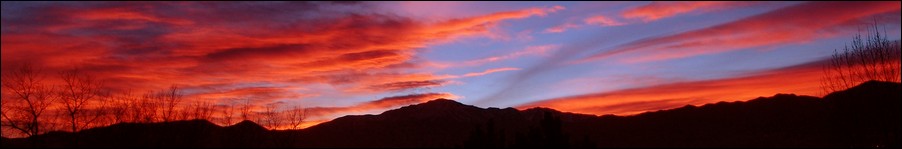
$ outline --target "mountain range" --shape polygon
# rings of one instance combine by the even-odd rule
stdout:
[[[9,147],[449,147],[487,147],[491,148],[512,147],[542,147],[575,148],[610,147],[900,147],[900,122],[902,111],[900,105],[902,87],[899,83],[870,81],[849,89],[828,94],[822,98],[789,94],[781,94],[744,101],[715,103],[698,106],[689,105],[679,108],[655,111],[629,116],[605,115],[600,116],[565,112],[547,108],[534,108],[522,110],[511,108],[483,108],[462,104],[452,100],[439,99],[386,111],[377,115],[350,115],[301,130],[268,130],[251,121],[243,121],[234,125],[222,127],[205,120],[180,121],[160,123],[122,123],[109,126],[84,130],[76,133],[66,132],[52,132],[27,138],[3,138],[1,147]]]

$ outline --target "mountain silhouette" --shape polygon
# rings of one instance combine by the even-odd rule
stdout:
[[[226,127],[226,129],[236,130],[247,131],[264,131],[268,130],[264,127],[252,121],[248,120],[244,120],[240,122],[230,126]]]
[[[439,99],[386,111],[378,115],[350,115],[301,130],[268,130],[252,121],[243,121],[231,126],[221,127],[204,120],[199,120],[144,124],[128,123],[117,124],[106,127],[88,129],[77,133],[53,132],[26,138],[3,138],[3,147],[205,147],[494,147],[560,147],[569,148],[604,147],[900,147],[900,99],[900,83],[869,81],[849,89],[828,94],[822,98],[781,93],[771,97],[761,97],[746,101],[712,103],[700,106],[689,105],[679,108],[649,112],[628,116],[605,115],[600,116],[563,112],[547,108],[534,108],[523,110],[508,108],[483,108],[462,104],[452,100]]]

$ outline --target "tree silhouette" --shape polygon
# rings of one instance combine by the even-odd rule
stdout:
[[[215,109],[213,105],[210,101],[202,100],[195,100],[190,106],[190,110],[184,110],[187,111],[191,111],[189,112],[184,112],[186,113],[190,113],[190,119],[203,119],[208,120],[212,119],[212,115],[214,114]]]
[[[251,118],[251,109],[253,105],[251,105],[250,100],[250,99],[245,98],[244,101],[243,105],[239,108],[242,120],[250,120]]]
[[[156,121],[158,117],[157,114],[161,106],[160,106],[159,102],[156,101],[157,97],[154,93],[150,92],[151,93],[145,93],[142,97],[137,99],[134,103],[138,106],[133,109],[136,118],[135,122],[143,122],[147,123]]]
[[[191,119],[220,120],[223,125],[231,125],[234,121],[235,111],[239,110],[241,118],[245,120],[255,119],[269,128],[299,129],[306,116],[306,110],[297,107],[287,110],[280,110],[277,104],[269,104],[261,111],[256,111],[249,98],[243,98],[243,105],[236,107],[234,103],[223,106],[214,106],[211,100],[197,99],[189,103],[183,103],[184,94],[179,86],[172,85],[165,89],[156,91],[148,91],[142,94],[133,94],[130,90],[116,93],[104,89],[103,83],[92,76],[81,71],[76,66],[72,69],[61,71],[55,76],[60,80],[53,85],[53,81],[45,81],[46,77],[40,68],[25,64],[2,74],[2,96],[0,104],[0,128],[4,137],[28,137],[52,131],[56,131],[60,128],[70,131],[75,132],[90,128],[127,122],[140,123],[168,122]],[[288,123],[287,127],[283,127],[283,123]]]
[[[157,94],[157,98],[160,100],[164,110],[162,114],[162,119],[163,117],[164,122],[168,122],[174,119],[174,115],[176,114],[176,107],[182,100],[183,95],[178,86],[174,85],[171,85],[167,90],[161,91],[161,92]]]
[[[49,127],[53,127],[46,125],[51,123],[45,123],[46,115],[50,106],[54,103],[56,98],[52,86],[46,85],[42,83],[44,77],[41,73],[41,69],[33,67],[29,64],[25,64],[5,75],[4,74],[2,83],[6,90],[4,94],[0,115],[2,115],[2,126],[8,127],[18,131],[27,136],[33,136],[48,131]],[[10,94],[11,98],[6,95]]]
[[[98,96],[101,92],[103,86],[101,82],[96,81],[93,77],[82,73],[78,68],[60,72],[60,77],[64,83],[61,87],[59,92],[60,102],[63,106],[65,113],[69,120],[71,132],[75,132],[98,119],[102,115],[96,114],[90,115],[85,113],[86,109],[87,103],[94,101],[99,100]],[[87,118],[83,121],[79,121],[79,118]]]
[[[111,122],[112,123],[133,122],[134,118],[133,120],[131,114],[131,109],[137,106],[132,105],[135,98],[130,92],[124,92],[126,93],[110,95],[108,99],[104,101],[107,106],[106,110],[109,114],[108,115]]]
[[[261,113],[261,115],[259,122],[263,122],[266,127],[270,129],[274,129],[278,128],[281,124],[283,118],[281,117],[281,113],[277,111],[279,109],[280,103],[269,103],[271,104],[267,104],[264,108],[264,112]]]
[[[226,104],[221,106],[221,117],[222,115],[221,121],[222,125],[226,125],[224,126],[231,125],[233,122],[233,118],[235,111],[234,104],[229,103],[231,104]]]
[[[303,123],[306,117],[307,109],[305,108],[301,108],[297,106],[294,106],[293,108],[287,111],[287,116],[288,122],[291,128],[294,129],[299,129]]]
[[[882,36],[875,23],[872,30],[868,29],[867,33],[867,37],[862,38],[861,33],[855,36],[850,44],[844,47],[842,51],[838,50],[834,50],[831,60],[824,68],[824,80],[822,84],[824,92],[828,93],[843,90],[854,86],[866,81],[873,80],[893,82],[900,82],[900,75],[902,75],[900,71],[900,57],[902,57],[899,41],[889,41],[886,36],[885,29]]]

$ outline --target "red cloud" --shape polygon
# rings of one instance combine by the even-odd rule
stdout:
[[[809,2],[783,8],[766,13],[711,27],[660,37],[648,38],[621,45],[612,50],[596,54],[578,61],[582,62],[600,59],[629,52],[644,52],[642,57],[631,58],[626,62],[638,62],[663,60],[749,48],[772,45],[802,43],[822,38],[835,36],[837,29],[847,29],[855,27],[858,21],[872,16],[886,13],[897,12],[900,8],[900,2]]]
[[[745,76],[731,78],[697,81],[681,82],[608,92],[579,95],[550,99],[522,105],[518,107],[522,109],[534,107],[548,107],[565,111],[600,115],[609,114],[629,115],[649,111],[675,108],[687,105],[698,105],[723,101],[729,101],[750,100],[757,97],[774,95],[780,93],[789,93],[814,96],[821,96],[825,94],[824,78],[839,77],[836,73],[824,73],[824,66],[830,62],[830,58],[786,67],[755,72]],[[888,64],[884,66],[868,66],[868,68],[861,64],[856,64],[845,68],[852,70],[870,70],[874,72],[888,72],[895,66],[897,72],[900,60],[897,56],[887,60]],[[884,81],[900,80],[896,78],[889,78]],[[869,80],[855,80],[859,83]]]
[[[447,81],[435,80],[429,80],[425,81],[414,81],[396,82],[381,84],[373,85],[369,87],[370,90],[389,91],[400,91],[408,89],[424,87],[431,87],[440,86],[446,82]]]
[[[253,3],[173,2],[158,3],[138,2],[91,2],[87,3],[28,3],[28,9],[8,9],[4,2],[2,45],[3,72],[15,64],[28,63],[45,66],[51,75],[56,70],[78,66],[102,80],[121,83],[107,83],[115,90],[150,91],[176,84],[191,87],[205,86],[205,88],[190,88],[199,96],[252,96],[242,94],[241,90],[259,90],[262,84],[285,83],[296,86],[318,83],[333,85],[337,90],[349,93],[367,93],[403,90],[443,85],[449,77],[430,73],[409,71],[418,50],[430,43],[453,40],[459,37],[491,34],[489,29],[500,21],[547,15],[563,7],[534,8],[440,21],[432,23],[388,14],[375,13],[362,3],[293,2]],[[348,11],[329,9],[335,6],[361,8]],[[278,97],[291,97],[274,90]],[[219,93],[223,90],[234,90],[234,93]]]
[[[453,19],[431,25],[431,26],[420,31],[424,36],[447,37],[454,37],[470,35],[488,34],[488,29],[497,25],[498,22],[503,20],[520,19],[535,16],[544,16],[557,11],[565,9],[563,6],[554,6],[547,8],[532,8],[514,11],[499,12],[487,15],[467,18]]]
[[[271,103],[278,100],[287,99],[296,99],[306,97],[312,95],[297,93],[299,92],[283,87],[248,87],[244,88],[239,88],[228,90],[220,90],[214,89],[197,94],[195,94],[189,99],[195,99],[210,100],[221,101],[226,103],[231,102],[236,102],[245,99],[253,101],[253,103],[258,104],[262,104]]]
[[[6,73],[20,64],[27,63],[45,67],[43,72],[52,77],[60,70],[77,67],[101,80],[114,91],[140,93],[159,90],[174,84],[182,86],[189,100],[208,100],[217,104],[227,104],[235,99],[247,99],[253,110],[260,110],[260,104],[280,103],[285,100],[296,100],[331,91],[305,89],[309,86],[326,85],[344,95],[362,95],[432,87],[446,84],[452,77],[409,69],[424,63],[415,58],[418,50],[432,43],[450,41],[463,37],[491,35],[491,30],[501,21],[547,15],[563,7],[535,8],[431,22],[382,13],[363,3],[297,2],[60,2],[53,3],[3,2],[2,37],[2,72]],[[313,123],[343,115],[378,110],[440,98],[455,98],[451,93],[432,93],[388,98],[345,108],[332,108],[330,115],[310,119]]]
[[[750,2],[732,2],[710,1],[703,1],[699,2],[652,2],[648,4],[627,10],[622,13],[623,18],[639,18],[647,22],[653,21],[685,13],[687,13],[699,10],[708,10],[719,9],[738,6],[748,5]]]
[[[565,111],[600,115],[607,114],[618,114],[623,115],[636,114],[647,111],[675,108],[689,104],[696,105],[721,101],[749,100],[761,96],[767,96],[779,93],[792,93],[804,95],[820,95],[822,90],[821,85],[823,60],[811,63],[771,70],[761,71],[748,76],[722,79],[673,83],[661,85],[608,92],[571,96],[551,99],[522,105],[518,107],[522,109],[534,107],[547,107]]]

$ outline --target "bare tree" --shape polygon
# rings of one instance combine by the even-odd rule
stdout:
[[[824,91],[828,93],[846,89],[854,86],[866,81],[873,80],[893,82],[900,82],[900,75],[902,75],[900,71],[900,52],[901,50],[899,41],[889,41],[886,36],[885,29],[882,36],[875,23],[872,31],[869,28],[867,37],[863,38],[860,33],[854,37],[851,43],[844,47],[842,51],[835,50],[831,60],[824,68],[824,80],[822,84]]]
[[[287,115],[288,122],[291,128],[294,129],[299,129],[303,123],[306,117],[307,108],[301,108],[297,106],[294,106],[293,108],[285,112],[288,112]]]
[[[207,101],[201,101],[197,100],[192,103],[191,106],[190,110],[192,115],[191,119],[201,119],[210,120],[212,117],[214,110],[213,104],[211,102]]]
[[[9,102],[10,100],[6,99],[11,95],[8,95],[8,91],[4,91],[7,89],[5,87],[1,89],[5,90],[1,92],[0,93],[1,95],[2,93],[2,98],[0,98],[0,132],[4,132],[5,133],[0,133],[0,136],[5,137],[9,137],[9,134],[5,132],[18,131],[9,127],[7,127],[7,121],[5,117],[7,112],[8,114],[11,110],[11,108],[8,108]]]
[[[75,129],[80,130],[82,130],[93,127],[105,126],[105,125],[109,124],[106,120],[106,116],[108,115],[108,111],[107,109],[108,105],[104,102],[100,102],[93,107],[85,109],[83,112],[85,116],[83,118],[83,124],[79,127]]]
[[[91,107],[91,109],[86,112],[89,115],[95,115],[94,120],[88,119],[88,125],[84,125],[81,130],[92,127],[106,126],[111,125],[116,123],[110,116],[114,113],[111,112],[112,107],[115,106],[113,103],[115,97],[111,90],[101,89],[98,93],[97,98],[96,105]]]
[[[158,112],[161,106],[157,100],[160,97],[156,94],[151,92],[147,93],[135,102],[136,108],[133,108],[133,113],[136,122],[147,122],[147,123],[156,121]]]
[[[64,83],[61,87],[59,92],[60,102],[62,104],[68,118],[70,126],[72,132],[76,132],[83,125],[91,125],[85,121],[79,121],[80,117],[91,119],[96,119],[99,115],[86,115],[84,113],[87,103],[97,100],[97,95],[100,94],[100,90],[102,87],[102,83],[95,81],[93,77],[82,73],[76,68],[74,69],[60,72],[60,77]]]
[[[280,103],[270,103],[265,106],[264,110],[265,111],[261,113],[261,120],[257,121],[262,122],[270,129],[274,129],[278,128],[281,124],[281,113],[277,111],[279,107]]]
[[[2,107],[2,126],[17,130],[23,134],[29,136],[37,135],[46,131],[47,125],[43,122],[45,114],[55,99],[52,86],[46,85],[42,83],[44,78],[40,70],[33,67],[30,65],[26,64],[3,76],[2,84],[12,97],[3,97],[3,100],[9,100],[3,102]]]
[[[176,112],[176,108],[181,101],[183,96],[183,95],[179,89],[176,85],[172,85],[169,89],[163,91],[159,94],[159,98],[163,107],[163,111],[162,116],[164,122],[168,122],[172,120],[173,120],[175,114],[177,114]]]
[[[244,99],[244,102],[242,106],[242,107],[239,109],[241,113],[240,117],[241,116],[243,120],[250,120],[251,115],[251,110],[252,106],[250,103],[250,99],[246,99],[248,98]]]
[[[131,108],[136,107],[132,105],[136,99],[130,92],[124,92],[126,93],[119,94],[110,98],[106,100],[108,107],[107,109],[111,118],[113,123],[131,122],[130,119],[129,112],[131,112]]]
[[[194,115],[196,114],[193,106],[194,102],[191,102],[186,105],[177,105],[175,109],[175,113],[172,119],[173,121],[178,120],[187,120],[194,119]]]
[[[228,104],[226,105],[222,105],[221,112],[222,110],[222,116],[221,121],[225,127],[226,126],[231,125],[233,122],[233,117],[235,110],[234,105],[232,104]]]

